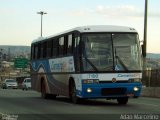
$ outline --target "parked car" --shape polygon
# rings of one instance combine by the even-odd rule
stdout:
[[[26,90],[31,89],[31,78],[25,78],[23,82],[22,83],[22,90]]]
[[[16,80],[14,79],[5,79],[5,80],[2,84],[2,88],[5,89],[12,88],[17,89],[18,88],[18,84]]]

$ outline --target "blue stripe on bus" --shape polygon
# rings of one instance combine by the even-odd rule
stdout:
[[[38,69],[42,66],[45,72],[50,72],[50,70],[49,61],[47,60],[38,60],[40,61],[32,62],[32,68],[34,71],[38,71]]]
[[[35,62],[32,62],[32,68],[35,72],[39,72],[38,71],[41,67],[44,71],[44,73],[51,73],[49,62],[48,60],[39,60]],[[53,87],[54,86],[57,90],[61,88],[58,87],[60,83],[56,80],[52,74],[43,74],[46,76],[48,83],[49,81],[49,86]]]

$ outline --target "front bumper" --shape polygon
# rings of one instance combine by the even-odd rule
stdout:
[[[140,83],[100,83],[96,84],[83,84],[82,87],[82,91],[77,91],[77,95],[82,98],[110,98],[127,97],[139,97],[141,92],[142,86],[142,84]],[[91,92],[88,92],[87,88],[91,89]],[[134,87],[136,87],[138,90],[135,91]]]
[[[12,86],[8,85],[7,88],[17,89],[19,87],[17,86]]]

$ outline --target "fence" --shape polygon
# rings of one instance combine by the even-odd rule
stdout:
[[[142,84],[147,87],[160,87],[160,69],[152,69],[154,70],[150,69],[148,69],[144,71],[143,74],[142,80]]]

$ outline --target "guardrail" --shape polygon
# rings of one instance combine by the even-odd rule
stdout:
[[[142,91],[141,96],[146,97],[156,97],[160,98],[160,87],[142,87]]]
[[[160,87],[160,76],[159,78],[160,74],[160,68],[158,69],[148,69],[144,71],[143,70],[142,84],[146,86],[147,87]]]

